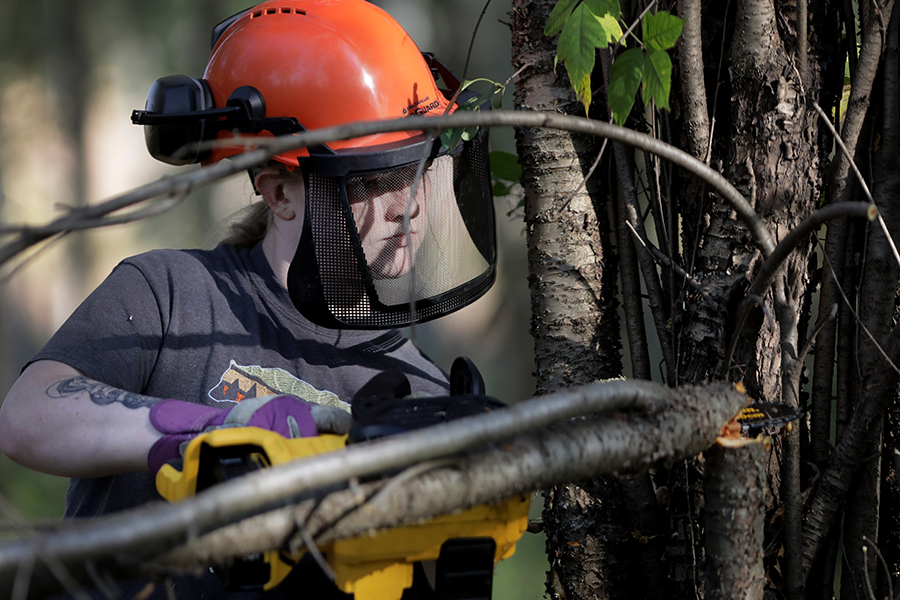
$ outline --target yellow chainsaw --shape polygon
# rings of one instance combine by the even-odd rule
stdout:
[[[436,561],[435,595],[440,598],[490,599],[494,564],[511,556],[526,527],[531,498],[523,494],[498,503],[476,507],[420,523],[396,527],[362,537],[339,540],[319,548],[335,576],[334,584],[342,591],[354,595],[355,600],[400,600],[404,590],[412,585],[414,565],[426,561]],[[410,398],[397,375],[384,377],[374,386],[369,385],[353,399],[354,427],[348,436],[327,435],[290,439],[254,426],[212,430],[193,439],[185,450],[181,470],[168,463],[158,471],[156,483],[161,496],[175,503],[221,482],[233,479],[249,472],[327,452],[341,452],[349,441],[355,443],[502,406],[482,394],[454,394],[454,387],[480,392],[484,385],[470,361],[460,367],[458,358],[451,370],[451,396],[442,398]],[[307,550],[291,554],[273,549],[263,555],[242,559],[227,569],[227,580],[232,588],[270,590],[282,583]],[[371,394],[372,388],[383,392]]]

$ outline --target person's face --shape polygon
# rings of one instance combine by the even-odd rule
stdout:
[[[427,172],[417,183],[415,197],[410,196],[415,179],[416,165],[406,167],[384,173],[353,177],[347,180],[347,191],[351,209],[370,271],[374,279],[387,279],[400,277],[410,271],[415,254],[421,244],[427,225],[427,205],[429,178]],[[405,214],[409,214],[409,229],[404,229]]]

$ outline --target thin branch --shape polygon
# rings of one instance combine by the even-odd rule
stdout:
[[[637,242],[647,249],[658,264],[668,267],[676,273],[688,284],[697,291],[708,304],[713,307],[717,307],[718,303],[711,297],[702,284],[693,277],[683,268],[679,265],[673,262],[670,258],[657,248],[641,237],[641,236],[630,223],[626,222],[626,225],[634,236]]]
[[[805,582],[820,547],[827,537],[850,484],[870,445],[870,424],[879,421],[885,410],[885,403],[892,395],[889,391],[896,389],[899,371],[894,366],[894,370],[884,369],[875,373],[851,419],[830,457],[828,465],[808,501],[803,526],[803,554],[802,577]],[[891,342],[888,352],[892,367],[900,355],[900,328],[895,327],[891,334]]]
[[[672,384],[674,380],[674,368],[675,362],[671,340],[671,331],[666,328],[668,317],[666,313],[662,290],[655,265],[649,253],[645,249],[636,247],[636,256],[648,298],[648,303],[655,327],[663,359],[667,367],[667,376]],[[626,152],[621,144],[614,143],[613,148],[616,165],[616,173],[621,183],[620,189],[622,193],[619,202],[620,211],[619,218],[631,224],[643,237],[645,233],[643,221],[639,208],[634,185],[632,156]],[[625,233],[622,237],[624,243]]]
[[[636,379],[652,379],[652,369],[649,356],[649,346],[644,322],[641,295],[640,273],[638,268],[637,247],[623,240],[627,236],[622,225],[630,221],[625,217],[625,180],[621,177],[615,177],[616,189],[616,209],[619,216],[616,232],[623,241],[619,246],[618,259],[618,267],[623,301],[622,306],[625,318],[625,333],[631,360],[632,377]]]
[[[876,348],[880,354],[891,368],[895,372],[900,376],[900,368],[891,357],[888,353],[875,338],[862,320],[842,288],[838,283],[837,288],[843,300],[845,305],[851,313],[855,323],[859,326]],[[825,263],[834,275],[834,270],[826,255]]]
[[[487,0],[476,22],[471,38],[464,65],[462,78],[464,79],[468,71],[469,64],[476,37],[482,20],[492,0]]]
[[[766,259],[750,287],[740,309],[736,327],[732,335],[723,366],[723,378],[725,377],[730,366],[738,340],[752,305],[748,299],[754,296],[761,297],[767,293],[783,263],[799,242],[806,238],[827,221],[839,217],[863,217],[873,220],[877,214],[874,204],[859,202],[844,202],[830,205],[817,209],[791,230]]]
[[[253,139],[256,148],[215,165],[190,171],[145,185],[101,203],[73,211],[48,225],[53,231],[70,230],[84,219],[97,218],[147,199],[185,189],[194,189],[245,171],[249,168],[266,162],[277,154],[295,149],[385,132],[406,131],[436,131],[458,127],[506,126],[515,127],[545,127],[607,138],[661,157],[703,180],[729,203],[767,257],[774,249],[775,243],[765,224],[742,195],[724,176],[678,148],[639,132],[600,121],[542,111],[511,111],[497,110],[484,112],[459,111],[451,115],[429,117],[415,116],[393,121],[361,122],[310,131],[300,134],[265,140],[260,138]],[[0,248],[0,265],[23,250],[51,235],[48,231],[27,233]],[[235,140],[225,140],[232,145]]]
[[[867,536],[863,536],[863,541],[871,547],[875,552],[881,566],[885,569],[886,581],[888,589],[888,598],[893,599],[892,574],[890,569],[883,555],[878,548]],[[869,572],[867,568],[865,572]]]
[[[798,52],[798,59],[799,65],[798,70],[801,87],[805,89],[809,82],[808,67],[808,50],[809,46],[808,37],[808,9],[807,0],[797,0],[797,30]]]
[[[656,0],[651,0],[644,9],[626,30],[610,51],[610,56],[614,56],[623,43],[627,36],[631,35],[636,28],[641,22],[643,18],[656,4]]]
[[[842,3],[841,14],[844,25],[844,30],[847,46],[847,52],[850,78],[853,79],[857,69],[857,43],[858,45],[857,36],[856,18],[854,14],[853,4],[853,0],[844,0]]]
[[[336,578],[335,572],[331,568],[315,541],[303,523],[298,523],[298,530],[305,547],[310,553],[319,567],[330,581],[334,582]]]
[[[866,592],[869,600],[877,600],[873,591],[868,570],[868,546],[862,546],[863,566],[863,573]]]
[[[781,266],[798,244],[808,237],[829,220],[840,217],[846,217],[867,218],[870,222],[877,218],[878,212],[874,203],[856,202],[848,202],[829,205],[818,209],[813,212],[790,231],[778,244],[774,252],[767,257],[750,287],[747,293],[764,296],[771,285]]]
[[[24,258],[4,276],[0,277],[0,285],[8,283],[14,277],[24,269],[59,243],[69,234],[65,232],[41,242],[41,245],[31,254]]]
[[[76,600],[90,600],[88,595],[53,552],[48,552],[40,534],[28,527],[25,521],[15,508],[4,496],[0,495],[0,512],[9,520],[29,529],[29,547],[32,552],[23,556],[16,562],[11,597],[16,598],[20,596],[26,598],[29,590],[31,578],[39,561],[46,566],[47,570],[66,592]]]
[[[715,126],[719,93],[721,85],[721,76],[722,66],[726,64],[725,57],[726,43],[727,37],[725,31],[727,24],[727,17],[730,6],[731,0],[727,0],[723,14],[722,37],[722,42],[720,48],[719,58],[717,62],[716,84],[713,96],[713,104],[710,121],[709,142],[706,154],[703,162],[708,165],[711,160]]]
[[[827,315],[817,323],[812,334],[809,337],[800,354],[799,359],[800,364],[804,362],[813,344],[827,322],[833,321],[836,317],[838,312],[838,304],[832,304],[832,308]]]
[[[825,112],[815,101],[811,101],[811,104],[832,134],[834,141],[842,152],[844,157],[848,162],[850,167],[856,176],[857,180],[870,203],[874,203],[874,199],[868,186],[846,146]]]

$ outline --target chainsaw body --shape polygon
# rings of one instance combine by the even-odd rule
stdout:
[[[400,600],[404,589],[411,586],[415,562],[437,560],[436,595],[440,598],[468,598],[489,600],[494,563],[514,554],[516,543],[526,529],[530,498],[525,495],[435,518],[426,522],[392,528],[361,537],[339,540],[319,548],[335,575],[335,585],[344,592],[354,594],[355,600]],[[269,431],[252,427],[212,430],[193,439],[185,450],[182,470],[166,464],[157,474],[157,488],[162,496],[171,502],[180,501],[218,483],[239,477],[245,473],[296,460],[302,460],[324,452],[344,451],[347,436],[325,435],[306,438],[288,439]],[[227,580],[231,587],[242,589],[272,589],[282,582],[307,550],[291,555],[272,549],[261,556],[242,559],[228,569]]]

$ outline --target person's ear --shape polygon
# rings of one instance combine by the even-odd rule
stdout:
[[[293,220],[297,214],[298,207],[303,205],[292,201],[293,186],[286,186],[286,178],[283,172],[277,166],[271,165],[259,171],[255,178],[255,186],[269,207],[276,216],[284,220]]]

